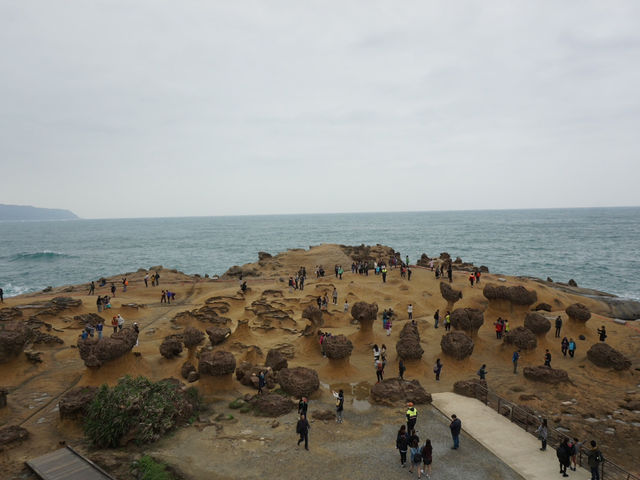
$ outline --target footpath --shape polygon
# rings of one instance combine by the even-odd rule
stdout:
[[[540,450],[540,443],[535,436],[527,432],[478,400],[447,392],[433,394],[432,405],[448,417],[455,413],[461,421],[463,430],[515,471],[528,480],[547,480],[556,478],[563,479],[559,471],[559,465],[554,448],[550,447],[544,452]],[[579,466],[575,472],[568,470],[569,478],[576,480],[590,480],[592,474]],[[464,450],[464,439],[461,438],[461,450]]]

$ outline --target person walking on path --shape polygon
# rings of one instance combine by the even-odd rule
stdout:
[[[545,355],[544,358],[544,366],[551,368],[551,360],[552,358],[549,349],[546,349]]]
[[[387,283],[386,282],[387,271],[386,266],[383,266],[381,270],[382,275],[382,279],[383,283]]]
[[[333,304],[336,305],[338,304],[338,292],[336,288],[334,288],[332,295]]]
[[[118,321],[117,316],[114,316],[111,323],[113,328],[113,333],[117,333],[118,325]]]
[[[145,287],[148,288],[148,285],[149,275],[147,272],[144,277],[144,279]]]
[[[556,453],[560,466],[560,472],[563,477],[568,477],[567,469],[570,465],[571,449],[568,444],[569,439],[566,437],[564,437],[560,445],[556,448]]]
[[[561,316],[558,316],[555,321],[555,338],[560,338],[560,334],[562,326],[562,320]]]
[[[117,323],[118,329],[120,332],[123,328],[125,321],[123,317],[119,314],[117,316]]]
[[[591,480],[600,480],[600,472],[599,474],[600,465],[604,460],[603,456],[601,452],[597,447],[596,441],[592,440],[590,443],[591,447],[587,453],[588,463],[591,473]]]
[[[471,272],[468,279],[469,279],[470,286],[473,288],[475,279],[475,275],[472,273]]]
[[[95,292],[95,282],[93,281],[91,281],[89,289],[89,291],[88,295],[93,295]]]
[[[102,321],[99,321],[96,325],[96,330],[98,333],[98,339],[101,339],[102,337],[103,329],[103,325]]]
[[[570,466],[571,471],[576,471],[577,465],[577,455],[579,455],[582,448],[582,444],[577,437],[574,437],[572,442],[571,445],[572,450],[571,455],[571,462],[572,466]]]
[[[546,419],[542,419],[542,421],[538,428],[537,427],[536,433],[538,438],[541,442],[541,446],[540,451],[546,451],[548,435],[548,430],[547,421]]]
[[[116,297],[116,288],[114,283],[112,283],[111,286],[110,290],[112,295],[112,297]]]
[[[423,472],[425,472],[428,479],[431,477],[431,469],[433,450],[432,444],[430,439],[427,439],[421,451],[423,462],[424,463]]]
[[[439,310],[438,308],[434,314],[434,328],[436,328],[437,330],[438,327],[440,315],[439,314]]]
[[[461,422],[454,413],[451,418],[452,418],[452,422],[450,424],[450,429],[452,437],[453,443],[452,449],[459,449],[459,437],[461,430]]]
[[[297,441],[298,447],[303,440],[305,444],[305,448],[307,451],[309,450],[308,445],[308,435],[310,428],[309,422],[307,420],[305,414],[301,414],[296,427],[296,431],[300,436],[299,440]]]
[[[422,460],[421,449],[418,441],[414,439],[410,446],[411,458],[411,463],[409,471],[411,473],[413,473],[414,467],[417,471],[417,477],[421,479],[422,469]]]
[[[306,419],[308,408],[308,399],[305,397],[301,397],[298,406],[298,414],[301,415],[305,416]]]
[[[436,381],[439,381],[443,365],[441,362],[440,358],[438,358],[435,365],[434,366],[433,370],[434,372]]]
[[[571,358],[573,358],[574,357],[576,348],[576,344],[572,337],[569,340],[568,351]]]
[[[597,332],[599,335],[599,339],[601,342],[605,342],[607,337],[606,330],[604,325],[602,325],[600,330],[599,328],[597,331]]]
[[[407,425],[407,432],[411,432],[414,430],[417,420],[418,413],[412,402],[407,403],[408,408],[406,413]]]
[[[513,368],[513,373],[516,374],[517,374],[517,369],[518,361],[520,357],[520,350],[516,350],[518,351],[514,351],[512,358]]]
[[[569,346],[569,341],[566,336],[562,338],[561,345],[561,351],[564,357],[566,357]]]
[[[486,380],[486,364],[483,364],[477,373],[481,381],[482,380]]]
[[[411,320],[413,319],[413,308],[412,304],[409,304],[408,307],[408,319]]]
[[[383,382],[384,365],[382,361],[383,360],[378,359],[375,363],[377,380],[377,383]]]
[[[412,271],[411,269],[407,267],[407,280],[410,281],[411,279]]]
[[[404,373],[406,370],[406,368],[402,359],[403,358],[400,358],[398,367],[399,369],[399,378],[402,380],[404,380]]]
[[[401,467],[404,468],[406,467],[408,445],[409,437],[405,425],[402,425],[399,430],[397,434],[396,447],[400,454]]]
[[[341,388],[337,394],[334,391],[334,396],[336,396],[336,422],[339,423],[343,423],[344,398],[344,393],[342,389]]]

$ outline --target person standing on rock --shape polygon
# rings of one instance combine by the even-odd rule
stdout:
[[[572,337],[569,339],[568,352],[571,358],[573,358],[574,357],[576,348],[576,344]]]
[[[605,342],[607,337],[606,330],[604,325],[602,325],[600,330],[599,328],[597,331],[597,332],[599,335],[599,339],[601,342]]]
[[[306,450],[309,450],[308,445],[308,435],[310,428],[309,422],[308,422],[305,414],[301,414],[296,427],[296,431],[300,436],[299,441],[298,439],[297,445],[299,446],[302,441],[304,441]]]
[[[435,377],[436,381],[439,381],[443,365],[441,362],[440,358],[438,358],[435,365],[433,370],[435,374]]]
[[[407,431],[405,425],[402,425],[397,433],[396,446],[400,454],[401,467],[406,468],[407,454],[409,442],[409,436]]]
[[[555,338],[560,338],[560,334],[562,326],[562,320],[561,316],[558,316],[555,321]]]
[[[399,360],[399,378],[402,380],[404,380],[404,373],[406,370],[406,368],[402,359],[401,357]]]
[[[564,357],[565,356],[566,357],[569,346],[569,341],[566,336],[562,338],[561,345],[561,351]]]
[[[513,373],[516,374],[517,374],[517,369],[518,361],[520,357],[520,350],[516,350],[518,351],[514,351],[512,358],[513,368]]]
[[[342,389],[341,388],[337,394],[336,401],[336,422],[339,423],[343,423],[344,398],[344,393]],[[335,396],[335,391],[334,394]]]
[[[101,339],[102,337],[103,329],[103,325],[102,321],[99,321],[96,325],[96,330],[98,333],[98,339]]]
[[[542,451],[546,451],[548,435],[548,431],[547,420],[543,418],[541,423],[536,431],[538,439],[541,441],[541,446],[540,450]]]
[[[452,418],[452,422],[450,424],[450,429],[452,437],[453,443],[452,449],[459,449],[459,437],[461,430],[461,422],[454,413],[451,418]]]
[[[89,288],[89,292],[88,295],[93,295],[95,292],[95,282],[93,281],[92,280]],[[0,296],[1,298],[1,294]]]
[[[114,334],[117,333],[118,325],[118,320],[117,316],[114,316],[111,323],[113,328],[113,332]]]
[[[263,393],[263,389],[266,385],[265,371],[260,371],[259,375],[258,376],[258,394],[262,394]]]
[[[411,320],[413,319],[413,308],[412,304],[409,304],[408,307],[408,319]]]
[[[383,360],[378,359],[375,363],[377,379],[377,383],[383,382],[384,365],[382,361]]]
[[[551,360],[552,358],[549,349],[546,349],[545,355],[544,358],[544,366],[551,368]]]
[[[407,403],[408,408],[406,413],[407,425],[407,432],[411,432],[414,430],[417,420],[418,413],[412,402]]]
[[[436,328],[437,330],[438,327],[440,315],[439,314],[439,310],[438,308],[434,314],[434,328]]]
[[[448,264],[447,273],[449,282],[452,283],[452,268],[451,264]]]

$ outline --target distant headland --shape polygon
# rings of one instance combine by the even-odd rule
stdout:
[[[30,206],[0,204],[0,221],[26,221],[49,220],[63,220],[78,219],[79,217],[69,210],[59,209],[41,208]]]

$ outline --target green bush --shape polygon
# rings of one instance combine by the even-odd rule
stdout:
[[[236,399],[229,403],[229,408],[234,409],[238,409],[242,408],[245,404],[246,402],[242,399]]]
[[[141,480],[174,480],[173,475],[166,471],[166,465],[155,461],[152,457],[145,455],[136,462],[132,463],[132,470],[136,469],[138,470],[138,474],[137,478]]]
[[[182,391],[180,382],[164,380],[157,383],[143,377],[134,378],[126,376],[113,388],[102,385],[88,408],[84,426],[85,433],[97,447],[117,447],[125,436],[139,444],[149,443],[157,440],[165,433],[181,422],[186,421],[195,414],[198,408],[197,395]]]

